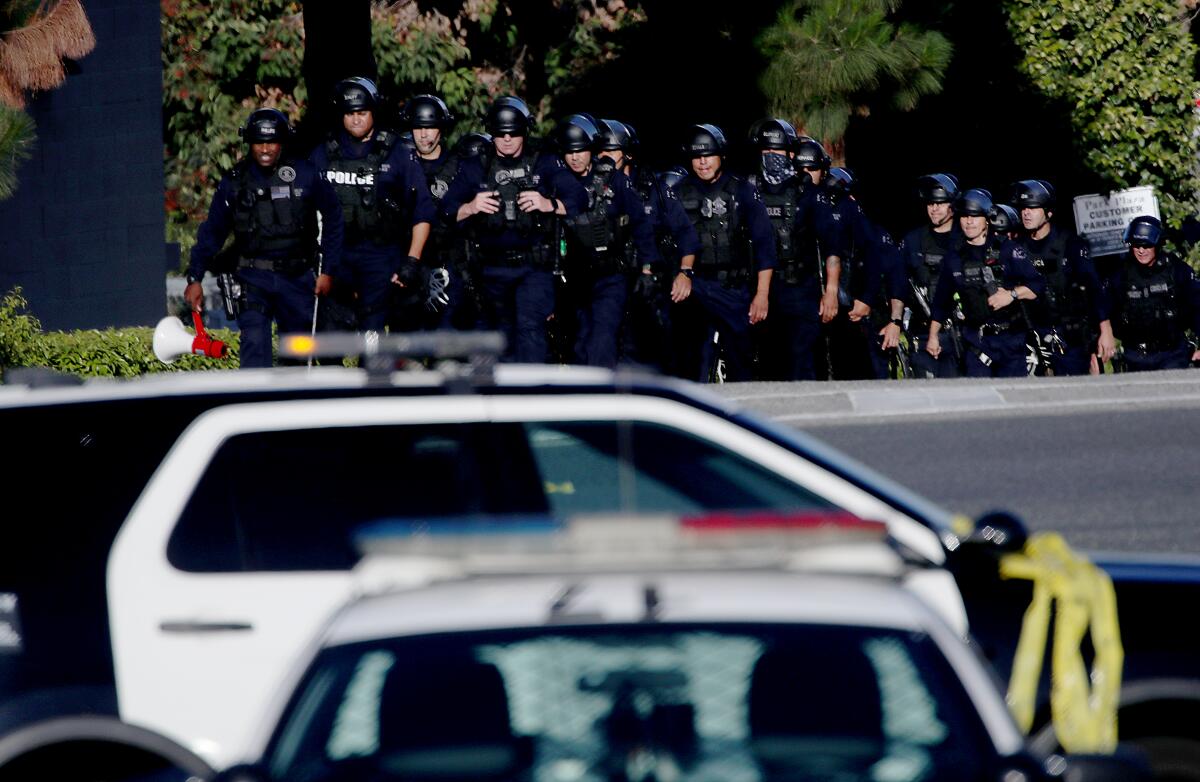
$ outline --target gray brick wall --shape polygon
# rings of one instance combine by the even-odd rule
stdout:
[[[99,328],[110,326],[151,325],[165,313],[164,267],[163,154],[161,102],[160,6],[158,0],[83,0],[97,40],[96,48],[58,90],[36,96],[28,108],[37,125],[39,142],[32,158],[22,166],[17,195],[0,203],[0,292],[20,284],[46,329]]]

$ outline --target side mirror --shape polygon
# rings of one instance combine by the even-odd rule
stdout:
[[[997,553],[1007,553],[1019,551],[1024,548],[1029,536],[1028,530],[1025,524],[1020,518],[1008,511],[994,510],[983,514],[975,523],[973,532],[962,540],[962,545],[982,550],[990,549]]]

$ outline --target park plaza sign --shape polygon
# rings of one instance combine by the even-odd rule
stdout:
[[[1115,191],[1107,195],[1095,194],[1074,197],[1074,213],[1077,232],[1087,241],[1092,257],[1125,253],[1126,247],[1123,236],[1126,228],[1135,217],[1145,215],[1160,217],[1158,201],[1152,186],[1141,186],[1123,190]]]

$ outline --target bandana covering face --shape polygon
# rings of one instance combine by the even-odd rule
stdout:
[[[762,170],[765,181],[773,186],[777,186],[795,176],[796,172],[791,160],[783,155],[762,153]]]
[[[599,157],[593,164],[594,172],[600,174],[606,174],[612,171],[615,167],[615,162],[606,157]]]

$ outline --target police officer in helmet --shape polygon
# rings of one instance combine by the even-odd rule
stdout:
[[[508,96],[497,99],[488,110],[484,126],[493,139],[491,148],[481,156],[463,161],[442,202],[442,213],[466,231],[481,270],[483,298],[491,310],[484,316],[491,326],[501,328],[509,338],[510,357],[525,363],[545,363],[548,358],[546,322],[555,309],[554,271],[558,254],[557,239],[558,219],[576,215],[586,207],[587,193],[574,176],[553,157],[540,155],[532,139],[527,138],[532,117],[525,103],[519,98]]]
[[[952,205],[959,195],[958,180],[951,174],[937,173],[918,178],[916,190],[918,198],[924,207],[927,223],[909,232],[901,243],[901,255],[904,263],[909,289],[906,297],[911,313],[909,328],[910,363],[915,377],[948,378],[961,376],[963,372],[961,343],[956,321],[952,316],[940,334],[942,350],[936,359],[925,350],[930,321],[931,304],[943,261],[954,245],[962,240]]]
[[[650,223],[633,185],[610,155],[594,156],[594,150],[600,145],[601,131],[590,116],[575,114],[562,121],[555,132],[556,140],[567,167],[588,192],[587,208],[576,215],[565,218],[567,246],[565,272],[570,297],[576,308],[577,328],[574,350],[577,363],[614,368],[618,357],[618,341],[627,299],[627,277],[634,261],[633,246],[637,247],[639,260],[653,266],[660,263]]]
[[[309,331],[313,314],[314,296],[326,296],[342,272],[343,219],[336,194],[309,162],[284,156],[284,146],[291,131],[286,117],[277,109],[258,109],[252,113],[240,132],[250,151],[221,181],[212,200],[207,219],[199,229],[189,265],[184,298],[196,312],[203,308],[202,278],[206,271],[234,273],[245,296],[239,303],[238,325],[241,331],[240,358],[242,367],[270,367],[272,363],[272,322],[278,325],[280,333]],[[216,268],[213,263],[231,230],[234,235],[229,268]],[[315,275],[318,251],[323,255],[324,266],[319,277]],[[322,222],[321,238],[318,244],[318,212]]]
[[[1046,280],[1045,293],[1029,308],[1039,340],[1046,349],[1048,368],[1054,375],[1081,375],[1099,371],[1099,365],[1111,358],[1115,352],[1115,342],[1106,299],[1086,242],[1052,222],[1055,197],[1053,186],[1043,180],[1024,180],[1011,184],[1012,202],[1019,212],[1024,233],[1017,240],[1024,248],[1033,264]]]
[[[389,320],[389,304],[396,309],[391,314],[392,330],[412,330],[418,326],[429,272],[420,261],[436,212],[424,184],[424,177],[410,150],[400,143],[397,133],[375,125],[381,98],[373,82],[360,76],[342,81],[335,87],[334,100],[342,121],[325,142],[314,149],[310,159],[337,193],[346,227],[345,283],[355,294],[357,328],[381,332]]]
[[[751,379],[752,342],[750,327],[767,319],[771,281],[776,258],[774,233],[761,197],[751,184],[723,170],[728,146],[723,132],[712,124],[703,124],[690,127],[682,150],[690,162],[690,174],[674,189],[698,236],[701,246],[693,265],[682,264],[672,284],[671,299],[676,305],[674,314],[691,315],[690,334],[676,334],[687,357],[698,356],[692,376],[703,382],[711,378],[720,352],[725,362],[725,380],[738,381]]]
[[[1164,234],[1162,223],[1155,216],[1143,215],[1134,218],[1123,235],[1129,247],[1111,284],[1113,320],[1117,337],[1121,340],[1126,371],[1187,368],[1190,362],[1200,361],[1200,351],[1187,338],[1187,329],[1191,329],[1194,338],[1200,337],[1200,281],[1191,267],[1162,249]]]
[[[952,312],[955,293],[961,298],[966,375],[973,377],[1017,377],[1026,375],[1026,333],[1030,327],[1025,305],[1042,294],[1044,282],[1020,245],[992,235],[987,216],[993,204],[990,192],[972,188],[962,193],[954,206],[962,234],[943,261],[932,304],[931,321],[926,350],[936,359],[941,352],[940,332]]]
[[[779,118],[766,118],[754,124],[749,131],[750,143],[759,154],[759,170],[748,178],[763,200],[774,234],[776,253],[776,268],[772,278],[770,302],[771,317],[764,325],[760,347],[760,375],[766,379],[803,380],[816,378],[815,358],[817,341],[820,335],[823,267],[826,257],[842,256],[842,230],[827,193],[813,181],[810,174],[797,167],[794,155],[801,140],[791,123]],[[823,172],[823,163],[814,153],[801,161]]]

